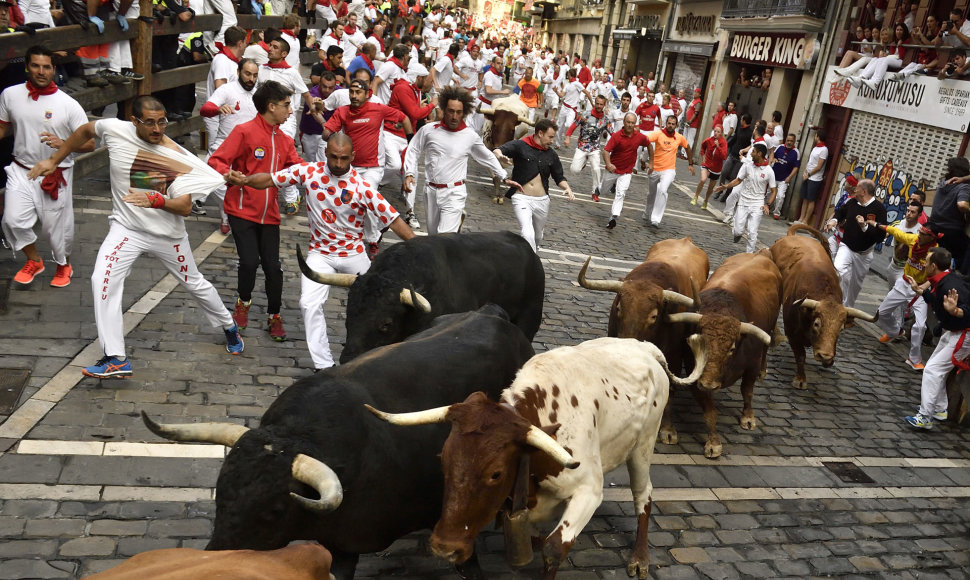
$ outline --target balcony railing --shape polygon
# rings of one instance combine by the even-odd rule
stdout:
[[[726,0],[721,14],[723,18],[744,18],[782,16],[808,16],[824,20],[828,0]]]

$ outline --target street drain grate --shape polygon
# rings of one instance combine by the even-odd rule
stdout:
[[[0,279],[0,315],[7,312],[10,286],[11,280],[9,279]]]
[[[15,410],[23,390],[26,385],[31,373],[30,369],[16,368],[0,368],[0,414],[8,415]]]
[[[823,462],[823,465],[837,476],[841,480],[846,483],[854,483],[871,484],[876,482],[870,477],[860,468],[852,462]]]

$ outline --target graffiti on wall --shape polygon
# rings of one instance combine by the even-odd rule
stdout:
[[[841,204],[847,195],[845,188],[846,177],[852,174],[861,175],[861,179],[872,179],[876,184],[875,197],[886,207],[888,223],[892,223],[902,219],[909,201],[913,193],[918,192],[922,193],[928,210],[932,202],[935,186],[931,186],[929,181],[922,177],[912,174],[898,161],[891,159],[868,160],[852,155],[844,149],[839,164],[839,177],[836,190],[838,194],[830,197],[833,206]]]

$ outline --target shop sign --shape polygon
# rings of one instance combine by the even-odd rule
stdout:
[[[712,15],[694,15],[692,12],[676,18],[675,30],[681,34],[707,34],[711,35],[714,33],[716,17]]]
[[[965,132],[970,124],[970,83],[954,80],[940,80],[932,76],[913,75],[902,81],[883,80],[874,91],[866,86],[854,87],[844,78],[835,74],[833,65],[829,70],[821,92],[821,102],[833,105],[911,121],[916,120],[920,123],[961,132]]]
[[[753,63],[765,66],[798,69],[810,69],[816,46],[816,35],[812,34],[780,33],[734,33],[728,52],[728,58],[733,61]]]
[[[640,15],[631,17],[628,24],[627,28],[634,29],[639,29],[658,30],[662,28],[661,16],[658,14],[648,14],[646,15]]]

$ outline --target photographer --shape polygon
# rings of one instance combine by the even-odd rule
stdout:
[[[938,79],[942,80],[947,78],[954,79],[963,79],[970,76],[970,61],[968,61],[964,50],[957,50],[952,52],[952,58],[950,62],[941,69],[938,75]]]
[[[950,11],[950,19],[944,22],[942,28],[945,43],[950,47],[961,49],[970,48],[970,21],[964,18],[962,11],[958,9],[955,9]]]

